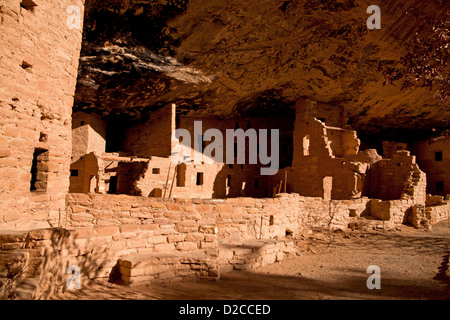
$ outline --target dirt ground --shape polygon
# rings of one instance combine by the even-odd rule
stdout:
[[[102,282],[93,282],[79,290],[64,292],[54,299],[86,299],[93,300],[128,299],[139,300],[143,299],[172,300],[247,300],[321,300],[362,299],[366,300],[417,299],[450,299],[449,257],[450,251],[450,227],[448,222],[433,225],[432,231],[418,230],[405,226],[395,231],[382,231],[314,232],[304,237],[298,243],[298,251],[296,255],[281,262],[250,271],[235,271],[222,275],[219,281],[194,279],[190,280],[139,284],[127,286]],[[368,290],[366,282],[371,274],[365,273],[370,265],[379,266],[381,273],[381,289]]]

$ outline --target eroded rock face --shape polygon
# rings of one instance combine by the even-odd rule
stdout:
[[[445,129],[450,122],[450,106],[435,96],[435,91],[422,88],[401,90],[399,85],[383,85],[385,77],[378,67],[396,61],[407,52],[412,35],[434,19],[445,14],[447,0],[403,0],[381,5],[381,30],[367,30],[366,21],[369,16],[365,11],[372,1],[356,0],[326,0],[285,1],[271,0],[249,1],[196,0],[98,1],[87,1],[83,46],[75,106],[76,110],[94,111],[103,114],[118,113],[141,117],[146,112],[171,102],[177,103],[179,112],[225,117],[232,117],[250,113],[262,115],[266,112],[283,112],[283,108],[291,106],[299,96],[344,107],[349,116],[349,124],[355,129],[364,133],[377,133],[392,129]]]

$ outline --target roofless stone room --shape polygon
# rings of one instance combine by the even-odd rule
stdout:
[[[275,315],[271,300],[342,300],[450,299],[450,155],[449,4],[447,0],[401,0],[392,2],[365,0],[262,0],[210,1],[197,0],[1,0],[0,13],[0,300],[268,300],[264,306],[236,303],[238,314]],[[232,307],[212,311],[183,304],[174,304],[172,315],[232,314]]]

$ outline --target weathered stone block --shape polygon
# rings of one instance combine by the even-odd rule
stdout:
[[[169,243],[165,244],[156,244],[154,247],[154,252],[170,252],[175,250],[175,245],[172,243]]]
[[[176,249],[182,251],[193,251],[198,249],[197,243],[193,242],[180,242],[176,244]]]
[[[100,236],[108,236],[113,235],[119,233],[119,228],[116,226],[107,226],[103,227],[100,227],[95,229],[97,235]]]
[[[176,230],[179,232],[184,233],[193,232],[197,232],[199,228],[199,223],[193,220],[185,220],[176,224]]]
[[[182,234],[172,234],[167,237],[169,243],[171,243],[183,241],[185,236]]]
[[[157,235],[159,236],[154,236],[147,239],[147,241],[151,244],[163,244],[167,243],[167,236],[163,235]]]

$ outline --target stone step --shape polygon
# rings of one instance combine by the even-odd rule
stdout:
[[[250,270],[284,260],[289,254],[295,253],[294,245],[292,241],[280,240],[262,239],[260,240],[249,240],[230,243],[219,242],[219,264],[220,272],[229,272],[233,270]]]
[[[349,219],[348,228],[352,229],[363,230],[373,229],[374,230],[384,229],[385,230],[390,230],[395,228],[395,224],[393,221],[387,220],[384,221],[375,217],[371,216],[366,216],[368,217],[356,217]]]
[[[219,275],[218,271],[217,260],[200,250],[195,252],[163,253],[139,254],[120,258],[118,263],[122,281],[129,284],[143,281],[162,280],[195,276],[205,278],[218,279]]]
[[[29,258],[29,254],[27,250],[13,250],[9,251],[0,251],[0,276],[6,276],[5,272],[11,274],[23,273],[28,266]]]
[[[0,233],[0,244],[7,243],[9,243],[22,242],[26,240],[28,233],[28,231],[23,231],[5,230],[1,230]]]
[[[14,300],[32,300],[36,299],[39,286],[39,278],[35,277],[36,278],[26,278],[21,280],[14,291]]]

